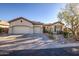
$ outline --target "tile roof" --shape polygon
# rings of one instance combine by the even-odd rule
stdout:
[[[59,21],[57,22],[46,24],[44,25],[48,26],[53,25],[59,23],[63,25],[65,24]]]
[[[30,22],[35,25],[43,25],[43,23],[34,21],[31,21],[23,17],[19,17],[17,18],[16,18],[12,20],[9,21],[9,23],[20,19],[23,19],[29,22]]]

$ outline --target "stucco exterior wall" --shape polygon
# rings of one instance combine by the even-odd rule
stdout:
[[[52,31],[55,32],[54,30],[56,25],[56,31],[63,31],[64,26],[62,24],[58,23],[57,23],[53,25],[52,26]]]
[[[51,31],[53,34],[55,31],[55,27],[56,25],[56,30],[59,31],[63,31],[64,27],[64,25],[60,23],[56,23],[54,24],[46,25],[45,28],[47,31]]]
[[[10,23],[10,27],[18,25],[24,25],[28,26],[33,27],[33,24],[25,20],[21,19],[19,20],[17,20]],[[22,21],[22,22],[21,23],[21,21]]]
[[[37,31],[40,31],[40,33],[43,33],[43,26],[42,25],[34,25],[31,22],[28,22],[29,21],[23,20],[23,19],[19,19],[19,20],[17,20],[10,23],[9,34],[15,34],[15,32],[14,31],[16,30],[14,29],[16,27],[16,28],[18,31],[21,31],[21,34],[23,32],[25,33],[23,30],[25,29],[26,32],[26,30],[29,31],[29,33],[33,33]],[[30,29],[27,29],[25,27],[26,27]],[[19,33],[19,32],[16,33],[16,34]],[[20,28],[18,29],[18,28]],[[20,29],[20,30],[19,29]],[[29,30],[30,30],[30,31]]]

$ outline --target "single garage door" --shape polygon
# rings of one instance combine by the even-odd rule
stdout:
[[[23,26],[15,26],[17,27],[13,27],[13,34],[25,34],[32,33],[33,29],[32,31],[32,28]]]
[[[35,27],[34,29],[34,33],[42,33],[42,28],[40,27]]]

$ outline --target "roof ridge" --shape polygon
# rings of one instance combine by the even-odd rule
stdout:
[[[26,20],[32,23],[33,24],[38,24],[39,25],[44,23],[33,21],[26,19],[28,18],[21,17],[17,17],[19,18],[16,18],[12,20],[9,21],[9,23],[17,20],[22,19]]]

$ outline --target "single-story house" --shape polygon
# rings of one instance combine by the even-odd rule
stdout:
[[[26,34],[39,33],[43,33],[43,23],[32,21],[29,20],[25,18],[21,17],[14,19],[10,21],[9,22],[10,25],[9,30],[9,34]]]
[[[0,32],[3,33],[8,33],[9,25],[10,24],[6,21],[0,20]]]
[[[62,22],[58,21],[58,22],[51,23],[49,24],[45,24],[44,26],[45,30],[53,33],[57,33],[61,31],[63,31],[64,27],[64,24]]]

